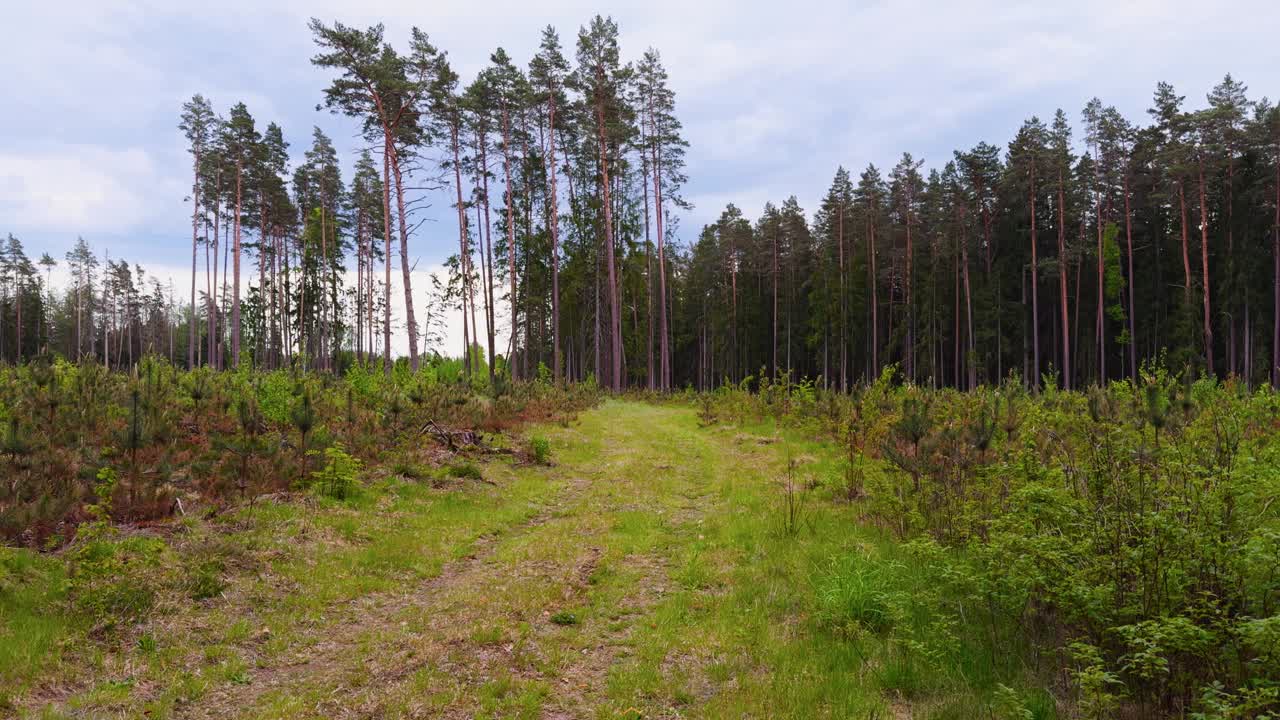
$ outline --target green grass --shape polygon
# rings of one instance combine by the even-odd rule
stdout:
[[[494,462],[483,465],[484,482],[433,488],[399,468],[367,470],[365,490],[348,501],[267,502],[208,523],[195,523],[172,538],[174,573],[172,587],[161,576],[157,608],[131,642],[83,644],[94,649],[61,654],[84,630],[58,609],[63,565],[58,557],[11,553],[39,580],[0,592],[0,662],[0,677],[25,715],[73,711],[124,717],[169,717],[183,707],[211,716],[299,718],[354,708],[379,718],[437,714],[537,718],[556,710],[578,713],[593,707],[596,717],[892,718],[892,704],[911,704],[916,717],[953,717],[965,707],[985,714],[999,682],[1021,688],[1021,670],[997,664],[973,632],[946,626],[931,561],[860,522],[857,507],[839,500],[839,458],[824,443],[766,426],[701,428],[694,409],[611,401],[569,425],[535,428],[556,461],[553,467]],[[793,458],[804,480],[800,531],[783,532],[780,479]],[[52,699],[28,692],[39,682],[65,690]]]

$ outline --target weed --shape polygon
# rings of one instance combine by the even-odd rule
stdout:
[[[483,475],[479,467],[472,463],[468,462],[460,462],[448,466],[446,473],[450,477],[463,480],[472,480],[479,481],[483,480]]]
[[[546,438],[539,436],[535,436],[529,439],[529,455],[532,459],[534,463],[541,465],[551,465],[551,460],[550,456],[551,448],[550,443]]]

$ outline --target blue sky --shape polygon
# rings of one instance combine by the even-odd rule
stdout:
[[[278,122],[299,159],[316,124],[334,139],[349,164],[356,148],[352,121],[314,110],[329,77],[308,63],[314,49],[305,24],[309,16],[363,25],[385,21],[389,40],[402,45],[412,25],[425,29],[468,80],[499,44],[525,65],[545,24],[557,26],[569,55],[578,27],[597,11],[613,15],[621,27],[623,54],[634,60],[650,45],[663,52],[690,145],[687,196],[696,206],[680,220],[686,241],[731,201],[754,217],[765,202],[795,194],[810,213],[839,163],[858,171],[871,161],[887,170],[905,149],[932,165],[983,139],[1003,146],[1024,118],[1036,114],[1047,120],[1060,105],[1074,121],[1093,94],[1140,122],[1157,80],[1168,80],[1196,106],[1226,71],[1249,85],[1251,97],[1278,96],[1280,3],[1249,0],[1213,3],[1172,0],[1045,2],[886,2],[667,0],[622,3],[419,0],[234,0],[179,4],[165,0],[14,2],[0,10],[0,70],[0,232],[18,234],[32,256],[47,251],[59,258],[81,234],[99,251],[138,262],[181,286],[189,256],[189,161],[176,125],[180,104],[197,91],[211,98],[220,112],[244,100],[261,125]],[[442,195],[412,242],[413,261],[422,269],[437,265],[457,242]]]

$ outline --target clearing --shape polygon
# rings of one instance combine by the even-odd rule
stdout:
[[[764,717],[911,717],[911,708],[898,697],[893,669],[868,643],[840,640],[815,625],[815,585],[836,556],[880,557],[895,551],[856,520],[856,509],[824,492],[805,492],[797,529],[786,531],[782,481],[794,460],[804,478],[818,479],[835,464],[823,444],[766,430],[700,426],[694,408],[612,400],[567,425],[530,428],[551,442],[551,468],[497,461],[480,466],[486,482],[460,480],[436,487],[381,467],[367,470],[368,486],[350,501],[266,502],[217,521],[178,523],[168,541],[183,558],[211,557],[219,578],[205,600],[163,598],[148,622],[95,648],[65,647],[15,705],[29,717],[327,718],[472,717],[571,718]]]

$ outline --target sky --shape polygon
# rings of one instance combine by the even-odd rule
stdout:
[[[731,201],[755,218],[767,200],[779,203],[793,194],[810,214],[840,164],[856,172],[873,162],[886,172],[906,150],[933,167],[983,140],[1004,147],[1022,121],[1036,114],[1047,122],[1059,106],[1078,124],[1081,108],[1094,95],[1141,123],[1157,80],[1169,81],[1196,108],[1227,71],[1249,86],[1249,97],[1278,96],[1280,4],[1272,0],[1201,2],[1154,0],[840,2],[836,0],[652,0],[604,3],[575,0],[224,0],[214,3],[178,3],[170,0],[26,2],[0,1],[0,26],[7,29],[0,47],[0,233],[15,233],[34,259],[46,251],[59,260],[81,235],[99,252],[141,264],[153,275],[181,286],[190,273],[190,160],[177,127],[180,105],[198,91],[222,111],[243,100],[260,125],[280,123],[297,162],[317,125],[333,139],[344,157],[346,179],[359,144],[352,120],[315,109],[331,76],[309,64],[315,49],[305,23],[311,17],[361,26],[385,22],[387,39],[403,48],[413,25],[426,31],[468,81],[499,45],[525,67],[546,24],[557,27],[569,58],[578,29],[596,13],[611,14],[620,26],[623,59],[636,59],[650,46],[662,52],[689,144],[685,197],[695,206],[679,218],[679,235],[687,243]],[[410,244],[417,294],[457,242],[447,198],[438,196]]]

